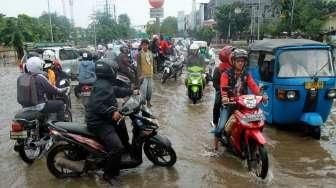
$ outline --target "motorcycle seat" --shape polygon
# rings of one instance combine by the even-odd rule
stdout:
[[[44,116],[44,114],[39,111],[35,110],[29,110],[27,111],[23,111],[16,114],[14,118],[17,119],[24,119],[30,121],[36,119],[42,119]]]
[[[60,128],[63,129],[67,130],[68,132],[78,134],[87,136],[92,137],[96,137],[96,135],[89,131],[86,126],[83,125],[79,123],[65,122],[57,122],[56,121],[55,126]]]

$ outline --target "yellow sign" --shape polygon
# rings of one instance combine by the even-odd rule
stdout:
[[[322,89],[324,86],[324,82],[323,81],[319,81],[317,82],[306,82],[305,85],[305,89],[312,89],[313,88],[318,89]]]

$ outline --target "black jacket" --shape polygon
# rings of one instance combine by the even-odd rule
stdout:
[[[212,79],[213,83],[213,87],[215,88],[216,92],[220,91],[220,80],[222,72],[220,71],[219,67],[216,67],[213,72],[212,78],[213,80]]]
[[[132,90],[115,86],[113,86],[112,82],[107,80],[99,79],[94,83],[93,87],[86,111],[86,122],[88,127],[90,131],[94,131],[96,129],[103,129],[102,125],[103,126],[110,126],[116,123],[112,119],[112,113],[117,110],[118,105],[117,102],[117,98],[121,98],[132,95]]]

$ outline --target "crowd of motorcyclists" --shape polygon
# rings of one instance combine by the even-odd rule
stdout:
[[[174,41],[166,40],[161,36],[154,35],[151,41],[144,39],[140,41],[125,43],[116,48],[114,44],[108,44],[106,48],[100,45],[96,53],[89,50],[81,51],[81,56],[78,79],[79,85],[75,87],[75,93],[80,93],[80,89],[83,84],[88,84],[92,86],[91,95],[86,106],[86,122],[88,129],[98,137],[108,151],[108,159],[104,171],[104,179],[108,180],[119,175],[121,157],[124,151],[131,150],[125,120],[117,108],[117,99],[140,93],[148,107],[152,107],[153,78],[155,73],[161,72],[165,61],[169,55],[175,55],[181,51],[176,49]],[[17,83],[18,102],[25,108],[32,110],[38,110],[47,114],[57,113],[56,121],[64,121],[64,101],[55,99],[51,96],[68,91],[68,87],[60,88],[60,79],[66,76],[53,51],[45,50],[41,58],[36,54],[30,54],[23,66],[24,73],[19,76]],[[219,137],[221,133],[230,134],[230,129],[224,127],[233,110],[230,106],[226,105],[232,97],[247,94],[248,88],[256,95],[262,95],[261,90],[253,80],[252,76],[247,73],[245,69],[247,62],[247,52],[241,49],[237,49],[231,46],[226,46],[219,53],[220,62],[213,72],[212,79],[215,90],[215,100],[213,110],[214,142],[214,149],[218,150]],[[207,47],[192,44],[188,47],[188,55],[184,62],[187,67],[197,65],[205,70],[206,64],[205,59],[211,56]],[[136,162],[129,158],[129,163]]]

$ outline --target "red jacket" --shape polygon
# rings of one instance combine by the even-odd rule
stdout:
[[[234,96],[229,96],[228,89],[226,88],[230,87],[229,84],[229,76],[228,72],[223,72],[221,76],[220,82],[221,94],[222,97],[232,97]],[[247,74],[245,79],[247,87],[251,90],[252,93],[256,95],[260,95],[260,89],[259,87],[253,79],[251,75],[249,74]],[[243,95],[243,93],[239,93],[238,95]]]
[[[169,45],[167,41],[165,40],[161,40],[160,43],[160,53],[162,54],[166,54],[169,48]]]

